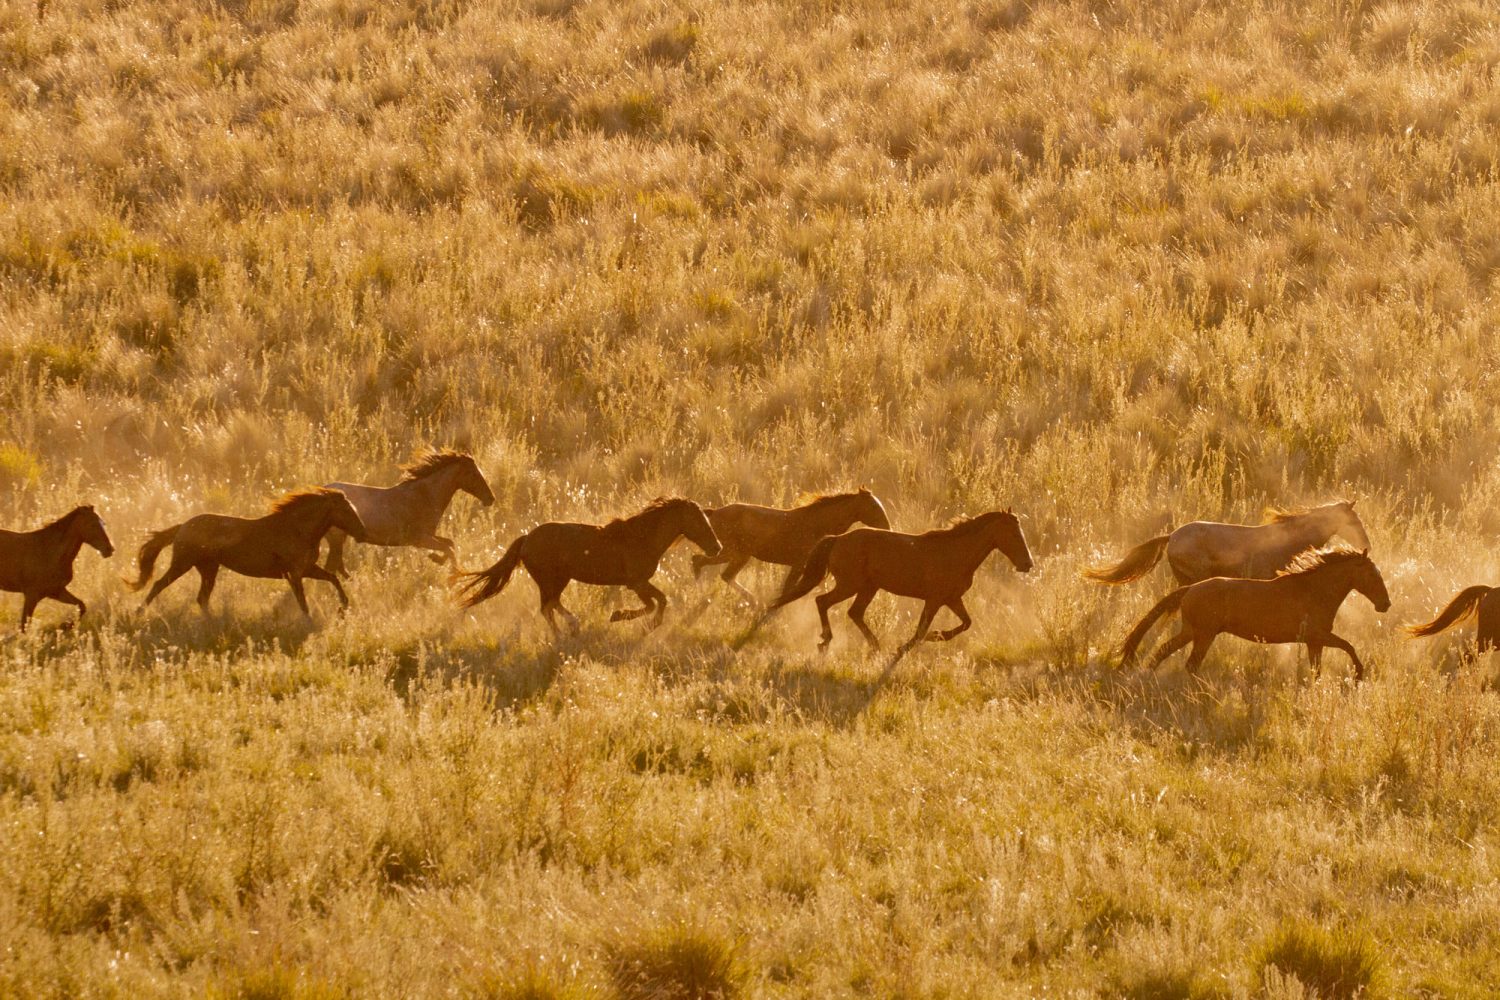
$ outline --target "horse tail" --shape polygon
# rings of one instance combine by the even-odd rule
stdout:
[[[499,594],[505,587],[521,559],[523,545],[530,533],[518,537],[504,552],[499,560],[487,569],[476,572],[459,574],[458,578],[461,582],[459,603],[462,608],[471,608]]]
[[[1138,647],[1156,621],[1165,615],[1176,612],[1190,587],[1180,587],[1170,593],[1150,609],[1124,640],[1121,649],[1121,665],[1128,665],[1132,663]]]
[[[1145,575],[1160,561],[1170,538],[1169,533],[1151,539],[1131,549],[1120,562],[1110,567],[1092,568],[1084,571],[1082,575],[1088,579],[1107,584],[1124,584],[1135,580]]]
[[[137,591],[143,588],[150,580],[154,574],[154,564],[161,551],[173,543],[182,525],[178,524],[152,534],[140,550],[138,557],[138,580],[132,581],[122,577],[122,580],[130,590]]]
[[[783,606],[804,596],[817,586],[827,574],[829,561],[833,547],[839,536],[831,535],[823,538],[817,542],[802,565],[787,576],[781,595],[768,607],[767,612]]]
[[[1422,624],[1412,624],[1404,626],[1404,630],[1413,637],[1423,637],[1439,634],[1474,614],[1482,600],[1497,588],[1479,585],[1466,588],[1458,593],[1439,613],[1433,620]]]

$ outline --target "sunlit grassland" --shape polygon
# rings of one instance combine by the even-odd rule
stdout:
[[[1495,665],[1461,666],[1454,641],[1402,641],[1394,628],[1495,572],[1500,489],[1493,331],[1500,252],[1500,29],[1484,4],[811,3],[106,2],[0,3],[0,525],[28,526],[93,501],[122,553],[77,563],[91,621],[75,634],[45,605],[35,635],[0,641],[0,993],[19,996],[1129,996],[1489,995],[1500,988]],[[395,464],[426,443],[471,448],[499,498],[487,511],[460,495],[447,523],[468,566],[541,519],[611,517],[662,493],[789,504],[805,492],[868,484],[907,531],[998,505],[1021,511],[1038,569],[1023,579],[995,559],[975,584],[975,630],[884,672],[835,613],[835,650],[819,660],[807,607],[736,649],[749,615],[720,587],[706,615],[684,620],[702,590],[677,550],[662,571],[674,614],[659,633],[607,626],[608,596],[571,591],[585,633],[553,643],[525,580],[470,615],[453,609],[444,573],[417,554],[358,553],[347,618],[316,583],[310,624],[273,585],[225,578],[206,619],[182,582],[145,615],[115,580],[147,531],[205,509],[252,514],[279,490],[337,479],[391,480]],[[1201,677],[1116,671],[1110,652],[1167,578],[1109,591],[1078,579],[1079,568],[1174,523],[1356,494],[1395,605],[1384,617],[1352,597],[1340,625],[1374,668],[1357,689],[1336,652],[1314,678],[1301,655],[1221,641]],[[881,597],[870,621],[893,641],[914,626],[910,607]]]

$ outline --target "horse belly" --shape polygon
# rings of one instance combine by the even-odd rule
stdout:
[[[366,528],[366,544],[395,545],[410,544],[406,527],[409,519],[403,517],[400,505],[385,495],[386,490],[347,484],[330,484],[330,488],[338,489],[345,494]]]

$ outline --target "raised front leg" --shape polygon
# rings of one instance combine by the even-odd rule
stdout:
[[[314,565],[307,571],[307,577],[331,583],[336,591],[340,602],[341,610],[347,610],[350,605],[349,598],[338,577],[333,573],[322,567]]]
[[[611,622],[632,620],[650,614],[655,610],[655,615],[651,627],[653,629],[661,623],[667,603],[665,595],[648,581],[643,583],[629,586],[631,590],[644,601],[642,608],[617,610],[612,613],[610,618]]]
[[[939,601],[930,600],[925,603],[919,619],[918,625],[913,636],[899,648],[893,661],[898,660],[915,645],[926,638],[937,613],[944,604]]]
[[[961,598],[950,602],[946,605],[959,619],[961,624],[949,630],[929,632],[925,638],[929,641],[948,641],[972,627],[972,620]]]
[[[1352,662],[1355,670],[1354,678],[1356,682],[1363,681],[1365,673],[1365,666],[1351,644],[1346,640],[1330,631],[1329,632],[1316,636],[1316,642],[1321,646],[1326,646],[1342,650],[1348,655]],[[1310,638],[1307,643],[1311,657],[1314,641]]]
[[[73,625],[81,624],[87,609],[85,602],[70,592],[67,588],[63,586],[49,596],[53,599],[62,603],[78,607],[78,616]]]
[[[860,631],[872,649],[879,650],[880,646],[878,638],[868,626],[864,617],[866,610],[878,592],[872,589],[858,593],[848,612],[848,616]]]
[[[433,562],[439,564],[446,562],[456,568],[456,553],[454,544],[452,540],[441,536],[433,535],[432,537],[417,543],[421,547],[433,550],[428,557]]]

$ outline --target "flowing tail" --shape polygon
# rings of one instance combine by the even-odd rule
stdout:
[[[1406,625],[1403,629],[1414,637],[1423,637],[1439,634],[1474,614],[1485,597],[1497,588],[1475,585],[1460,591],[1441,611],[1434,619],[1426,623]]]
[[[460,607],[470,608],[500,593],[505,587],[520,561],[523,544],[529,535],[522,535],[507,548],[499,560],[490,567],[482,571],[460,574]]]
[[[1160,561],[1171,535],[1161,535],[1138,545],[1130,550],[1120,562],[1111,567],[1092,568],[1084,571],[1083,576],[1088,579],[1107,584],[1122,584],[1133,581],[1145,575]]]
[[[1140,621],[1127,636],[1121,648],[1121,664],[1128,667],[1133,661],[1138,647],[1156,621],[1165,615],[1175,612],[1181,604],[1190,587],[1180,587],[1170,593],[1155,605]]]
[[[789,574],[784,584],[782,592],[768,608],[768,612],[781,607],[804,596],[817,586],[827,574],[830,556],[838,536],[826,536],[817,542],[800,568]]]
[[[148,539],[140,550],[138,557],[138,578],[134,582],[122,577],[122,581],[131,591],[139,591],[149,582],[154,574],[154,564],[161,551],[173,543],[182,525],[178,524],[154,533]]]

